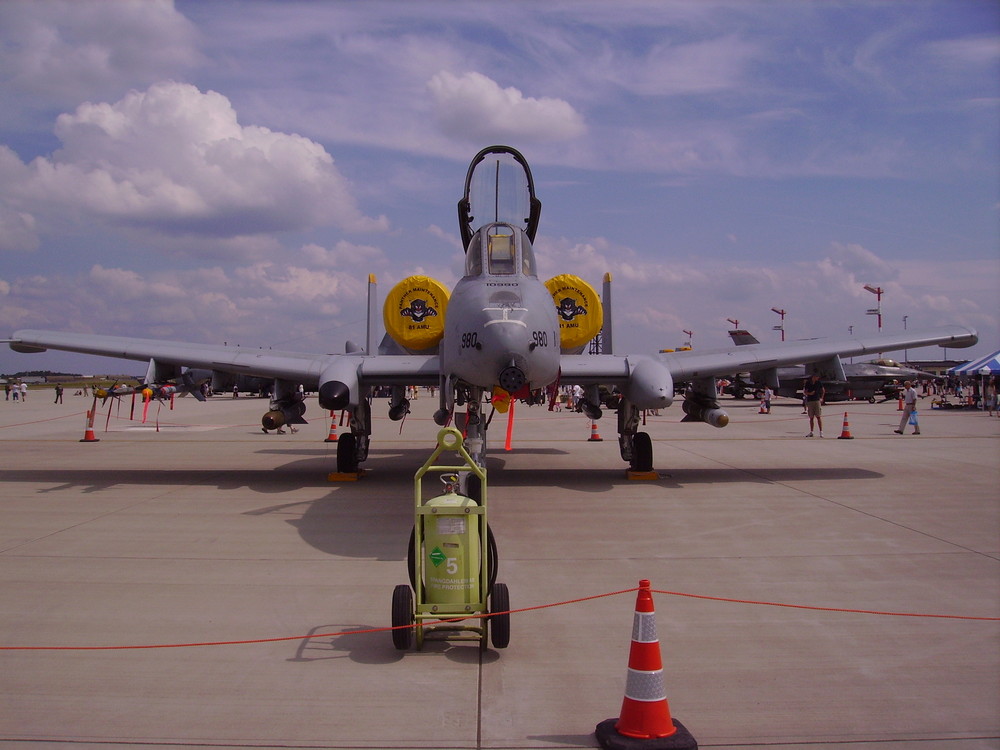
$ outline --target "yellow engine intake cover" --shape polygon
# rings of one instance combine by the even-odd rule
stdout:
[[[399,281],[390,291],[383,306],[383,319],[386,330],[395,342],[407,350],[421,351],[434,347],[443,337],[446,310],[449,297],[448,291],[437,281],[426,276],[414,275]]]
[[[598,294],[586,281],[572,274],[563,274],[554,277],[546,282],[546,286],[553,298],[558,313],[560,330],[560,347],[565,352],[578,350],[597,335],[603,325],[603,308]]]

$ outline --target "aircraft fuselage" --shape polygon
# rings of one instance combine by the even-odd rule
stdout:
[[[495,223],[483,227],[473,236],[467,251],[466,274],[454,287],[449,303],[442,349],[442,371],[471,386],[489,389],[497,385],[511,393],[545,387],[558,379],[560,352],[558,315],[550,293],[535,274],[531,244],[523,230],[506,224]]]

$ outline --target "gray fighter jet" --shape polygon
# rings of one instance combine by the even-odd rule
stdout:
[[[760,372],[765,380],[776,377],[777,367],[813,361],[844,379],[840,358],[936,344],[954,348],[973,345],[978,341],[976,331],[957,326],[893,335],[740,346],[723,350],[621,355],[614,353],[610,308],[610,275],[605,277],[603,307],[595,292],[577,277],[557,277],[544,283],[537,277],[533,246],[541,210],[528,164],[518,150],[497,145],[478,152],[467,171],[464,196],[458,203],[459,228],[466,251],[465,273],[449,296],[435,281],[415,276],[396,284],[382,308],[387,335],[377,347],[375,277],[369,278],[368,331],[364,347],[348,343],[344,354],[307,353],[32,330],[17,331],[8,342],[13,350],[24,353],[56,349],[149,362],[146,383],[160,383],[183,376],[184,368],[205,368],[216,373],[257,376],[275,380],[267,419],[274,424],[303,422],[304,404],[298,386],[317,393],[321,409],[350,413],[350,431],[339,436],[337,471],[355,473],[368,456],[372,425],[370,395],[374,387],[390,387],[389,416],[398,420],[407,414],[406,386],[438,386],[441,399],[434,420],[441,426],[453,421],[468,432],[467,446],[477,462],[485,463],[488,419],[483,415],[484,396],[504,395],[537,403],[561,386],[580,385],[585,390],[579,408],[596,421],[611,402],[615,405],[621,457],[635,471],[653,470],[651,437],[638,429],[642,410],[666,408],[674,399],[674,381],[689,383],[683,395],[684,422],[699,421],[721,428],[730,420],[717,401],[715,377],[737,372]],[[602,354],[584,354],[585,342],[601,333]],[[614,402],[601,397],[613,391]]]
[[[938,380],[934,374],[916,369],[903,367],[893,360],[884,358],[877,358],[866,362],[843,364],[844,380],[836,380],[833,375],[813,366],[803,365],[779,368],[776,374],[779,387],[771,386],[778,395],[794,398],[800,396],[804,380],[815,371],[823,380],[827,401],[837,401],[855,399],[876,403],[876,396],[881,395],[884,401],[896,399],[902,391],[904,381]],[[746,383],[738,375],[730,389],[735,397],[740,398],[757,386],[761,389],[765,383],[752,376],[752,383]],[[743,329],[730,331],[729,335],[735,344],[739,346],[761,343],[751,334]]]

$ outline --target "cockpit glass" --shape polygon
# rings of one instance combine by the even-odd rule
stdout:
[[[530,207],[528,183],[524,168],[508,153],[491,154],[475,167],[469,189],[470,213],[472,218],[471,227],[473,231],[487,224],[495,222],[504,222],[526,230]]]
[[[514,238],[512,234],[490,234],[488,240],[489,273],[493,275],[509,275],[515,273],[515,255]]]

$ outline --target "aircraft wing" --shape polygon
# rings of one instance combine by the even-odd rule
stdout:
[[[356,370],[359,383],[366,385],[436,385],[440,382],[438,357],[417,355],[368,357],[361,353],[341,354],[314,354],[234,346],[226,346],[101,335],[32,330],[22,330],[14,333],[8,343],[14,351],[30,353],[52,349],[124,359],[207,369],[256,377],[277,378],[303,384],[308,390],[317,390],[322,375],[333,365],[340,371]]]
[[[858,338],[850,337],[796,341],[773,344],[755,344],[735,346],[729,351],[701,356],[694,350],[659,355],[660,361],[667,365],[674,379],[683,381],[734,373],[759,371],[776,367],[823,361],[835,356],[848,357],[876,354],[882,352],[933,345],[960,348],[971,346],[979,341],[975,330],[959,326],[950,326],[931,330],[878,335]]]
[[[862,337],[851,337],[794,341],[777,344],[747,344],[724,349],[701,352],[694,350],[636,356],[594,355],[564,355],[561,359],[561,382],[568,384],[598,384],[626,386],[639,375],[643,379],[655,379],[656,363],[665,368],[674,381],[692,381],[737,373],[767,370],[777,367],[830,360],[837,356],[848,357],[933,345],[957,348],[972,346],[979,340],[975,330],[959,326],[951,326],[935,329]]]

